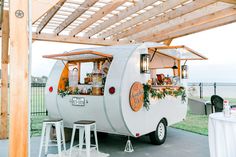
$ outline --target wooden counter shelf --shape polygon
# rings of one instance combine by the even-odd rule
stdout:
[[[150,87],[156,89],[161,88],[178,88],[182,86],[180,85],[153,85]]]

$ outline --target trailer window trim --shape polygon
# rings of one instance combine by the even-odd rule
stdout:
[[[105,60],[109,58],[113,58],[114,57],[110,54],[107,54],[95,51],[87,50],[85,51],[78,51],[70,52],[59,54],[44,55],[43,58],[53,59],[58,60],[73,61],[77,61],[88,62],[95,60],[99,60],[103,59]],[[79,59],[74,56],[83,56],[82,59]],[[73,58],[70,58],[71,57]]]
[[[150,47],[148,48],[149,50],[154,52],[153,56],[154,55],[157,53],[165,56],[170,57],[177,60],[207,60],[208,58],[194,50],[184,45],[178,45],[176,46],[162,46]],[[189,54],[189,56],[187,57],[183,55],[183,52],[187,54]],[[175,52],[175,54],[172,54],[168,53],[168,51]]]

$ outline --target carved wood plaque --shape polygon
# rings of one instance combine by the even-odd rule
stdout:
[[[131,86],[129,98],[130,105],[132,109],[134,112],[138,112],[142,107],[144,102],[144,91],[143,86],[140,82],[136,82]]]

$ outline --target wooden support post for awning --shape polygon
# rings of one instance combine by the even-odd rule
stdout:
[[[29,122],[28,118],[29,108],[28,110],[29,103],[28,99],[29,93],[29,70],[28,66],[29,62],[28,54],[29,50],[29,30],[30,32],[29,23],[29,4],[29,0],[10,0],[10,8],[9,12],[10,18],[10,75],[10,125],[9,140],[10,138],[9,145],[9,157],[29,157],[28,150],[29,145],[28,139],[29,139],[28,135],[28,130]]]
[[[1,119],[0,130],[0,139],[6,139],[8,136],[8,61],[9,63],[8,55],[9,37],[9,12],[7,11],[3,11],[3,15],[2,32],[2,52],[1,71],[1,75],[2,79],[1,84],[1,114],[0,121]]]
[[[181,75],[181,60],[179,60],[177,61],[178,73],[179,78]]]

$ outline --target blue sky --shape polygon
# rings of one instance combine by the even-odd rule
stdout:
[[[207,61],[188,61],[186,65],[189,65],[189,72],[190,82],[236,82],[236,44],[235,40],[236,28],[236,23],[235,23],[209,30],[194,34],[183,37],[173,40],[172,45],[185,45],[193,49],[209,58]],[[91,45],[66,44],[60,43],[44,42],[40,42],[36,41],[33,43],[32,68],[32,75],[37,76],[41,76],[43,75],[48,76],[51,69],[55,61],[42,58],[42,55],[47,54],[57,53],[61,53],[65,51],[69,51],[77,48],[86,47],[91,47]]]

